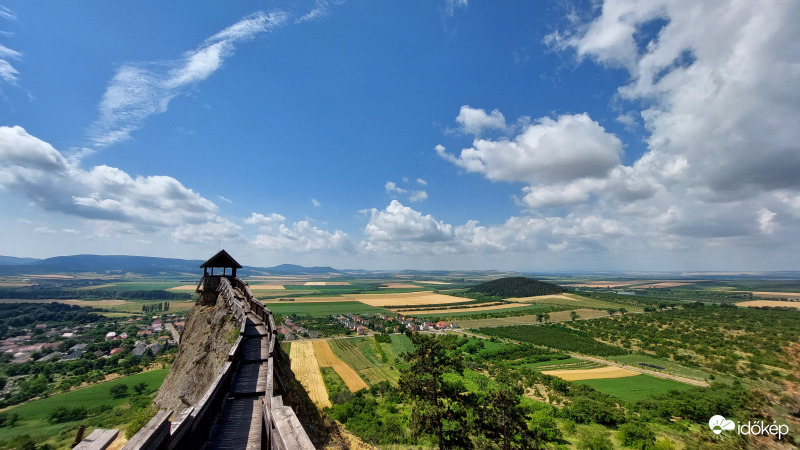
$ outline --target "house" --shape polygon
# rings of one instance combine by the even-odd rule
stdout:
[[[105,337],[105,340],[112,340],[116,339],[116,332],[108,332]]]
[[[314,339],[318,338],[318,331],[314,330],[309,330],[308,333],[309,338]]]
[[[358,335],[366,335],[366,328],[363,326],[359,326],[355,328]]]
[[[120,334],[117,336],[121,339],[127,339],[128,337],[127,333],[124,332]]]
[[[119,347],[110,350],[109,355],[112,356],[121,353],[125,350],[123,347]]]
[[[44,356],[38,360],[36,361],[39,362],[44,362],[49,361],[62,356],[63,354],[59,352],[53,352]]]
[[[144,336],[148,336],[152,335],[152,331],[148,330],[141,330],[137,332],[137,337]]]
[[[447,322],[443,321],[439,321],[434,324],[437,329],[443,329],[448,327],[449,325]]]
[[[62,338],[73,338],[75,335],[75,333],[71,332],[66,332],[61,335]]]
[[[144,343],[140,341],[136,341],[136,342],[133,349],[130,353],[134,356],[143,356],[145,352],[147,349],[147,345]]]

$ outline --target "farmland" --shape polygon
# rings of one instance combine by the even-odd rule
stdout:
[[[290,353],[291,367],[298,380],[303,386],[314,403],[322,407],[331,406],[327,391],[320,371],[318,361],[315,354],[315,348],[309,340],[304,342],[294,342],[291,346]]]
[[[169,370],[161,369],[120,378],[107,382],[50,396],[23,404],[4,411],[5,416],[15,414],[19,417],[14,427],[0,427],[0,448],[18,448],[26,441],[48,442],[52,446],[69,446],[74,438],[79,424],[89,424],[88,434],[92,428],[99,427],[105,428],[123,425],[130,419],[132,404],[134,409],[143,407],[141,403],[133,393],[117,399],[110,395],[111,388],[120,385],[133,386],[143,382],[147,387],[143,390],[144,406],[152,402],[151,397],[162,383]],[[76,421],[53,423],[47,419],[58,408],[71,407],[80,406],[88,410],[88,418]]]
[[[355,392],[359,390],[368,388],[368,386],[350,366],[346,364],[333,353],[328,342],[324,340],[313,341],[313,345],[319,367],[330,367],[339,375],[346,386],[351,392]]]

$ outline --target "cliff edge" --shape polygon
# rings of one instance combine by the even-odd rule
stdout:
[[[239,334],[239,325],[227,309],[223,298],[219,297],[213,305],[196,304],[188,315],[174,363],[159,391],[154,402],[160,409],[173,410],[177,414],[196,403],[200,399],[227,361],[228,354]]]

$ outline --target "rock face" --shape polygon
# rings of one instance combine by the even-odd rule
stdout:
[[[177,414],[186,408],[195,404],[202,396],[225,364],[229,352],[239,333],[239,325],[227,309],[221,297],[212,305],[197,304],[189,313],[174,363],[154,401],[159,408],[173,411]]]

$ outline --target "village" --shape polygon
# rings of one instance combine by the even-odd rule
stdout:
[[[432,322],[407,316],[399,315],[393,317],[382,314],[338,314],[329,316],[323,319],[329,323],[333,322],[341,326],[340,333],[325,333],[324,337],[339,334],[350,335],[348,334],[363,335],[401,333],[408,331],[442,331],[446,329],[459,329],[458,323],[442,321]],[[290,316],[285,316],[283,320],[283,324],[278,327],[278,332],[282,335],[282,339],[289,341],[301,339],[316,339],[322,337],[319,330],[315,330],[311,327],[298,324],[299,319],[294,319]],[[303,318],[303,322],[308,323],[309,318]]]
[[[143,356],[148,352],[155,355],[168,346],[177,344],[186,322],[175,314],[167,316],[153,316],[149,318],[130,317],[124,321],[106,321],[73,326],[50,327],[45,323],[36,323],[33,328],[24,328],[13,330],[16,335],[0,341],[0,353],[7,364],[23,364],[28,362],[71,361],[80,359],[87,351],[91,351],[95,358],[109,358],[123,352],[129,347],[132,356]]]

